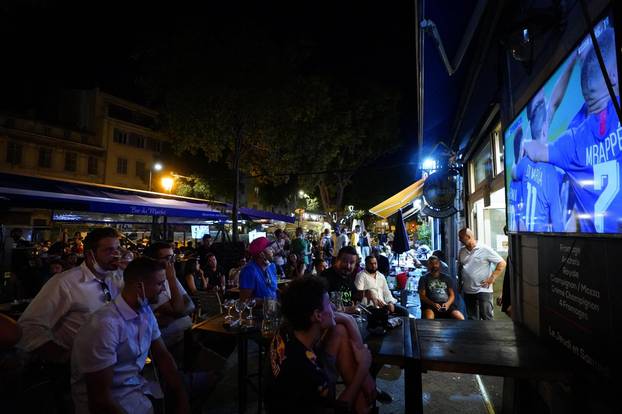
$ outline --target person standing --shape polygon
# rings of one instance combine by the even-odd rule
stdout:
[[[296,230],[296,237],[292,240],[291,245],[291,252],[296,254],[298,258],[302,259],[305,265],[305,269],[309,267],[310,263],[310,259],[311,249],[309,241],[304,237],[304,233],[302,228],[298,227]]]
[[[323,253],[323,258],[327,263],[329,267],[332,263],[334,250],[334,246],[333,241],[331,237],[330,229],[326,228],[324,231],[320,244],[321,249]]]
[[[362,255],[361,254],[361,250],[360,241],[359,241],[361,233],[361,229],[360,225],[356,224],[354,230],[351,234],[350,239],[350,244],[352,247],[353,245],[356,250],[358,256]]]
[[[505,271],[506,263],[502,257],[491,248],[477,242],[471,229],[464,228],[459,231],[459,239],[463,246],[459,252],[459,284],[464,295],[468,319],[493,320],[493,286],[495,281]]]
[[[361,254],[361,258],[364,262],[368,256],[370,255],[370,250],[371,244],[369,234],[365,231],[364,230],[359,238],[359,243]]]
[[[347,231],[345,227],[341,228],[340,232],[337,238],[335,245],[335,258],[337,254],[343,247],[344,247],[348,245],[348,240]]]

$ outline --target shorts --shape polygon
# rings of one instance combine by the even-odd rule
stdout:
[[[427,309],[431,309],[436,317],[439,318],[452,318],[451,313],[455,310],[459,310],[453,302],[448,309],[444,311],[438,311],[433,307],[426,305],[422,305],[422,311]]]

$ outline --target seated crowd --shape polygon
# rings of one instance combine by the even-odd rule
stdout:
[[[273,338],[269,354],[271,375],[266,400],[269,412],[289,412],[292,406],[307,407],[313,412],[368,412],[376,399],[390,400],[390,396],[376,388],[373,378],[380,368],[373,365],[355,320],[348,313],[337,312],[330,299],[336,293],[345,310],[354,310],[359,305],[383,308],[393,315],[409,316],[408,310],[393,296],[384,273],[388,272],[389,260],[366,243],[352,245],[343,231],[334,242],[327,231],[314,249],[299,228],[291,243],[284,231],[275,231],[275,241],[260,236],[249,244],[246,255],[223,269],[217,256],[211,248],[211,237],[207,234],[198,247],[184,248],[186,259],[183,263],[175,260],[180,247],[166,242],[154,242],[129,256],[121,247],[119,234],[113,228],[103,227],[92,230],[80,244],[82,261],[63,271],[66,262],[50,261],[50,276],[14,325],[2,319],[0,344],[5,350],[14,344],[54,372],[54,394],[72,396],[67,405],[77,412],[131,412],[135,414],[153,412],[152,402],[163,397],[161,385],[143,376],[146,361],[153,360],[167,394],[166,404],[176,413],[189,412],[188,395],[177,367],[185,332],[191,328],[199,293],[209,291],[225,296],[239,286],[239,300],[280,299],[284,322]],[[418,288],[424,318],[447,317],[465,319],[457,305],[455,281],[441,271],[441,262],[435,255],[427,259],[428,273],[421,277]],[[344,389],[338,396],[334,386],[338,375],[343,379]],[[287,288],[279,290],[279,278],[292,279]],[[364,252],[363,264],[359,252]]]

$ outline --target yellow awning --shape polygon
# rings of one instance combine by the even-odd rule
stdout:
[[[388,199],[373,207],[368,211],[383,218],[387,218],[395,213],[400,209],[412,202],[413,200],[421,195],[423,191],[423,185],[426,177],[422,178]]]

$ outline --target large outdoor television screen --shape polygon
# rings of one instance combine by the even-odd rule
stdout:
[[[622,130],[593,46],[589,33],[569,55],[504,132],[508,227],[511,232],[609,234],[622,234],[622,193],[621,188]],[[595,26],[595,32],[616,97],[619,97],[614,31],[611,17],[606,17]]]

